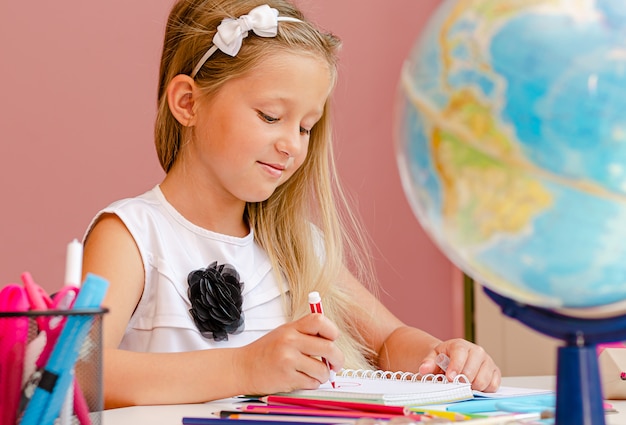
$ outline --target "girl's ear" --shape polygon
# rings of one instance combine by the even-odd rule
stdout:
[[[172,79],[168,85],[167,90],[167,96],[169,108],[172,114],[181,125],[188,127],[195,125],[194,96],[194,91],[195,83],[193,79],[187,75],[179,74]]]

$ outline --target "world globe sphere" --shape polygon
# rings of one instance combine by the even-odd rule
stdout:
[[[406,59],[400,79],[394,129],[396,154],[403,187],[417,219],[434,242],[453,263],[480,284],[520,303],[579,314],[625,311],[626,294],[626,3],[621,0],[445,0],[439,5]]]

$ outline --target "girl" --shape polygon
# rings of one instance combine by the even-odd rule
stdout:
[[[104,390],[106,406],[203,402],[240,394],[263,394],[307,388],[312,389],[329,379],[329,369],[319,358],[324,357],[335,371],[344,367],[415,371],[426,373],[440,372],[433,359],[441,352],[452,358],[446,373],[450,379],[460,372],[468,376],[476,390],[495,391],[500,383],[500,371],[483,349],[459,338],[444,342],[418,329],[407,327],[381,304],[363,284],[371,282],[361,233],[336,183],[329,116],[329,97],[335,84],[338,38],[318,31],[294,6],[284,0],[180,0],[175,4],[168,20],[161,62],[155,140],[160,163],[167,174],[163,181],[145,194],[113,203],[96,216],[85,235],[84,270],[107,278],[111,285],[104,304],[111,309],[104,322]],[[325,315],[310,314],[306,295],[313,290],[322,293]]]

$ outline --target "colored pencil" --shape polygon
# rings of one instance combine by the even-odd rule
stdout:
[[[238,419],[234,419],[213,417],[183,417],[182,422],[183,425],[226,425],[241,424],[242,421]],[[344,423],[332,421],[326,422],[300,421],[270,420],[260,420],[257,419],[253,420],[245,420],[246,425],[283,425],[287,423],[290,425],[309,425],[313,423],[318,425],[322,424],[329,425],[345,425],[345,421]]]
[[[233,419],[243,421],[273,421],[289,423],[296,422],[307,422],[319,424],[326,424],[330,422],[346,424],[354,424],[359,418],[351,417],[315,416],[306,416],[282,414],[269,414],[245,412],[220,411],[219,414],[220,418]]]
[[[470,419],[470,416],[455,412],[451,411],[437,410],[418,408],[410,408],[414,413],[428,415],[441,418],[449,419],[455,421],[464,421]]]
[[[265,414],[286,415],[309,416],[317,416],[351,418],[366,418],[389,419],[396,418],[400,416],[408,416],[413,419],[418,420],[425,415],[423,415],[416,412],[409,415],[403,415],[382,413],[358,411],[320,409],[298,408],[292,408],[284,406],[266,406],[250,405],[242,408],[242,411],[237,413],[256,413]]]
[[[389,406],[381,404],[362,402],[345,401],[288,396],[271,395],[259,399],[269,404],[283,404],[316,408],[327,409],[331,408],[337,410],[353,410],[366,412],[383,413],[401,415],[408,415],[412,413],[409,408],[405,406]]]
[[[506,414],[490,416],[485,418],[475,419],[471,419],[464,422],[468,425],[503,425],[508,424],[515,421],[522,421],[537,420],[541,419],[541,413],[521,413],[519,414]]]

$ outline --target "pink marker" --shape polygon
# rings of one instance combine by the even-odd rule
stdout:
[[[322,304],[320,295],[318,291],[314,291],[309,293],[308,297],[311,313],[323,314]],[[337,387],[336,386],[335,379],[336,373],[331,367],[329,363],[326,359],[322,357],[322,361],[326,364],[329,369],[330,375],[329,380],[333,388]]]

